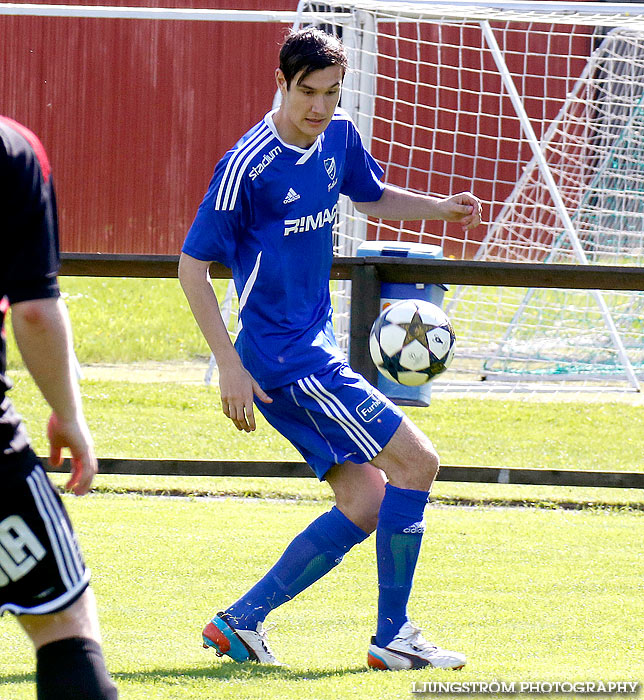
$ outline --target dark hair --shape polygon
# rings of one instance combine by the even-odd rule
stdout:
[[[302,72],[297,84],[312,72],[335,65],[341,66],[343,70],[343,77],[348,65],[347,54],[340,39],[319,29],[309,27],[304,29],[290,32],[283,44],[279,54],[280,68],[286,80],[287,88],[290,88],[291,81],[298,73]]]

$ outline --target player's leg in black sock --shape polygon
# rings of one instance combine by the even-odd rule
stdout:
[[[116,700],[118,696],[117,690],[107,671],[100,645],[94,640],[77,637],[72,637],[48,643],[39,648],[36,653],[37,665],[36,671],[37,693],[37,700]]]

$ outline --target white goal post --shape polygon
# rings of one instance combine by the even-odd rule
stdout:
[[[352,69],[345,80],[342,105],[351,113],[373,153],[386,170],[387,182],[442,196],[469,189],[484,200],[488,225],[464,234],[456,224],[368,222],[347,207],[340,223],[337,252],[350,256],[363,238],[421,242],[441,245],[446,256],[461,259],[639,265],[644,264],[644,4],[529,2],[405,2],[395,0],[321,3],[304,0],[298,6],[305,24],[307,12],[334,12],[336,19],[324,22],[325,27],[340,34],[349,50]],[[644,376],[644,295],[634,292],[452,288],[446,304],[458,333],[458,354],[452,370],[435,387],[454,390],[495,378],[514,388],[530,386],[531,390],[574,378],[576,391],[582,386],[639,389],[639,378]]]

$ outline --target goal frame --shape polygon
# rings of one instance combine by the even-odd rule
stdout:
[[[565,104],[541,141],[537,136],[491,25],[491,21],[521,19],[529,19],[534,23],[582,24],[594,27],[621,27],[624,23],[644,33],[644,3],[600,3],[541,2],[536,5],[530,2],[488,1],[470,2],[459,0],[447,4],[421,0],[393,0],[331,4],[300,0],[298,10],[301,19],[295,23],[296,27],[304,24],[307,11],[320,9],[325,4],[335,11],[344,10],[354,19],[341,21],[343,40],[349,52],[350,64],[355,67],[345,79],[342,105],[355,120],[367,147],[371,145],[377,73],[374,67],[378,53],[376,18],[379,12],[386,18],[389,11],[401,22],[433,21],[437,22],[462,21],[478,25],[512,104],[524,138],[531,150],[532,158],[524,170],[523,178],[536,169],[545,184],[563,228],[563,232],[577,263],[587,265],[589,261],[544,153],[544,145],[565,110]],[[636,392],[640,389],[638,377],[629,357],[610,309],[601,290],[592,290],[591,294],[598,309],[628,383]],[[365,218],[353,216],[346,205],[342,210],[344,231],[349,239],[366,239],[368,222]],[[491,230],[482,242],[473,259],[484,261],[488,242],[491,238],[496,222],[491,223]],[[535,290],[528,290],[511,323],[519,317]],[[352,255],[355,249],[350,246],[342,250],[343,254]],[[497,347],[502,347],[509,334],[508,329]],[[583,73],[577,80],[576,91],[585,79]],[[583,71],[589,71],[590,60]],[[450,304],[458,297],[458,289]]]

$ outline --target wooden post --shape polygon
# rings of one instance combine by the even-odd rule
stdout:
[[[380,280],[374,264],[357,264],[351,270],[352,289],[351,295],[349,358],[352,369],[361,374],[370,382],[375,385],[377,384],[377,370],[371,359],[368,346],[370,329],[380,310],[380,299],[381,289]]]

